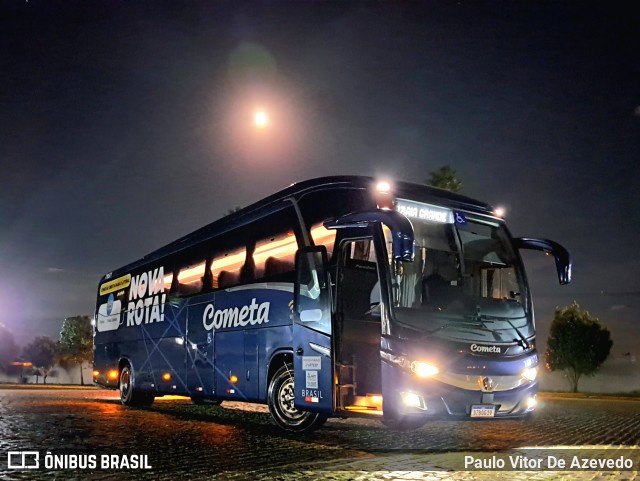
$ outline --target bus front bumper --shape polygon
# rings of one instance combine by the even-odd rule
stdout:
[[[478,385],[478,389],[465,389],[432,379],[418,379],[410,373],[400,372],[395,367],[383,364],[383,371],[386,367],[389,372],[383,375],[383,397],[384,401],[383,408],[385,415],[393,417],[400,415],[465,419],[524,417],[534,411],[536,403],[537,382],[528,382],[508,390],[482,391]]]

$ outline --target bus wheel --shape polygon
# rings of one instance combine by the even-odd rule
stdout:
[[[285,431],[300,433],[309,432],[319,428],[323,425],[327,418],[326,416],[322,414],[298,410],[294,405],[294,387],[293,366],[290,364],[285,364],[274,374],[269,383],[268,396],[268,404],[271,415],[278,426]]]
[[[131,407],[148,407],[154,402],[154,395],[146,392],[136,391],[133,387],[133,376],[132,371],[129,365],[123,367],[120,376],[120,398],[123,405]]]

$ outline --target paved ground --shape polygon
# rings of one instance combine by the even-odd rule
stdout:
[[[416,431],[408,433],[395,432],[370,419],[330,420],[324,428],[313,434],[300,437],[281,434],[272,423],[265,407],[226,402],[222,407],[195,406],[183,398],[167,398],[157,401],[150,410],[137,410],[121,407],[114,392],[91,389],[4,389],[0,388],[0,479],[229,479],[284,480],[315,479],[336,480],[455,479],[468,480],[491,479],[639,479],[640,453],[640,442],[640,399],[609,398],[599,399],[543,396],[537,414],[529,420],[473,421],[435,421]],[[62,455],[95,456],[99,464],[102,454],[146,455],[152,470],[96,470],[44,469],[44,457],[48,450],[63,461]],[[510,462],[524,461],[547,469],[549,460],[565,458],[569,467],[575,456],[580,459],[631,461],[632,469],[558,470],[525,470],[521,463],[513,469]],[[26,450],[40,453],[41,470],[8,470],[7,452]],[[499,470],[501,459],[506,470]]]

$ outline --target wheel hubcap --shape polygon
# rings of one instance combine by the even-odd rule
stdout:
[[[293,380],[289,379],[282,384],[279,393],[279,402],[282,409],[284,415],[292,419],[301,417],[305,414],[301,412],[294,406],[294,387]]]
[[[120,388],[121,396],[122,398],[126,398],[129,392],[130,388],[130,375],[128,371],[124,371],[122,375],[120,383]]]

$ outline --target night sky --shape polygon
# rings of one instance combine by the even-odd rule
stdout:
[[[462,193],[505,208],[513,235],[547,237],[564,244],[574,256],[574,283],[559,287],[552,260],[534,252],[525,255],[542,337],[556,308],[576,300],[611,328],[616,356],[638,349],[640,282],[640,166],[640,18],[629,2],[487,2],[454,1],[415,3],[403,2],[183,2],[32,0],[0,3],[0,319],[23,345],[37,335],[57,337],[64,317],[93,313],[99,277],[225,214],[231,207],[245,206],[298,180],[332,174],[384,175],[420,182],[441,165],[451,165],[464,185]],[[257,107],[269,112],[271,125],[260,131],[251,122]]]

